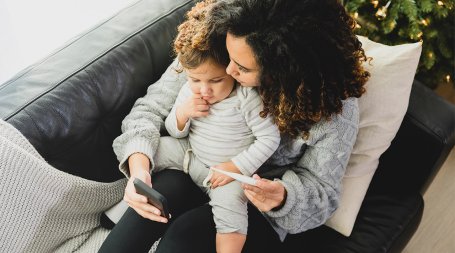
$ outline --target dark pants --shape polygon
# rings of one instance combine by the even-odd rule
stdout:
[[[192,181],[190,177],[182,172],[171,170],[165,170],[153,176],[152,181],[153,187],[167,198],[172,219],[168,225],[148,220],[143,218],[130,208],[116,225],[103,244],[99,252],[148,252],[155,241],[162,237],[157,252],[162,253],[170,252],[175,253],[183,252],[187,253],[196,252],[200,253],[209,252],[215,252],[215,239],[216,231],[210,206],[207,204],[208,198]],[[254,207],[249,205],[248,210],[248,233],[243,252],[279,252],[280,242],[276,233],[258,210]]]
[[[170,226],[161,240],[156,253],[186,253],[190,252],[205,253],[215,253],[215,237],[216,233],[215,224],[212,217],[211,206],[206,204],[197,208],[191,210],[185,213],[181,216]],[[277,234],[257,209],[249,204],[248,209],[248,233],[246,242],[242,252],[253,253],[275,253],[280,252],[281,244]]]

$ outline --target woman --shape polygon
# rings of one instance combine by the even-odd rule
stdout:
[[[214,44],[222,38],[225,42],[231,61],[226,71],[244,86],[257,86],[264,104],[263,116],[272,115],[281,132],[282,140],[278,149],[268,162],[272,172],[262,176],[275,180],[260,179],[255,187],[244,185],[245,193],[250,201],[248,237],[245,246],[245,252],[270,251],[278,248],[287,233],[299,233],[323,224],[337,208],[342,178],[354,143],[358,128],[358,107],[356,99],[365,91],[363,87],[369,75],[361,66],[366,57],[353,31],[354,21],[345,11],[342,5],[335,0],[231,0],[207,4],[204,19],[207,24],[209,41]],[[184,79],[168,69],[158,84],[150,86],[147,96],[137,102],[131,113],[124,121],[123,132],[113,145],[126,173],[150,183],[149,168],[154,162],[147,157],[152,157],[156,148],[163,119],[169,111]],[[156,175],[153,180],[155,188],[166,196],[175,205],[174,220],[159,244],[157,252],[214,252],[214,238],[216,232],[208,205],[201,205],[206,200],[204,195],[195,188],[184,175],[173,171],[172,175]],[[145,222],[130,209],[109,235],[102,249],[121,249],[138,252],[145,251],[166,230],[166,225],[153,222]],[[142,196],[136,194],[130,179],[125,192],[125,199],[139,215],[150,220],[160,221],[164,218],[152,213],[157,209],[146,203]],[[145,109],[152,112],[146,117],[138,112]],[[150,242],[141,238],[144,233],[150,235]],[[177,191],[185,192],[185,197],[179,198]],[[142,248],[132,248],[140,243]],[[188,197],[190,191],[193,195]]]

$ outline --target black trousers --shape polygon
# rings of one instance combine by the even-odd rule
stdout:
[[[216,231],[210,206],[206,204],[209,199],[192,181],[190,177],[182,172],[173,170],[165,170],[155,175],[152,179],[153,187],[167,198],[172,218],[167,225],[142,218],[131,207],[113,229],[101,247],[99,251],[112,253],[117,252],[148,252],[155,241],[161,237],[157,253],[184,253],[194,253],[215,252],[215,241]],[[248,205],[248,212],[249,222],[247,239],[243,252],[279,252],[281,243],[276,233],[267,221],[255,207]]]
[[[186,253],[190,252],[199,253],[212,253],[216,252],[215,241],[216,231],[210,206],[206,204],[197,208],[191,210],[185,213],[177,219],[168,229],[158,245],[157,253]],[[242,252],[251,253],[275,253],[279,252],[282,245],[276,233],[270,225],[256,208],[248,205],[248,233],[246,242]]]

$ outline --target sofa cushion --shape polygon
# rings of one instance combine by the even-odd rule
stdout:
[[[390,145],[396,134],[407,110],[411,88],[421,51],[421,43],[406,44],[394,46],[389,46],[374,42],[363,36],[358,36],[366,53],[367,57],[372,57],[371,61],[365,62],[363,66],[370,72],[371,76],[366,85],[366,92],[359,100],[360,121],[358,135],[351,154],[343,181],[343,187],[340,206],[326,224],[344,235],[349,236],[351,232],[360,206],[379,162],[379,158]]]

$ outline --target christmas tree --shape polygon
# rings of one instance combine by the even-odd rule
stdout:
[[[357,34],[366,36],[372,40],[381,43],[389,45],[394,45],[419,41],[423,41],[423,46],[422,53],[416,75],[416,79],[421,80],[431,88],[435,88],[443,82],[452,82],[455,77],[454,58],[454,47],[455,19],[454,10],[455,0],[345,0],[343,3],[348,12],[357,20],[356,31]]]

